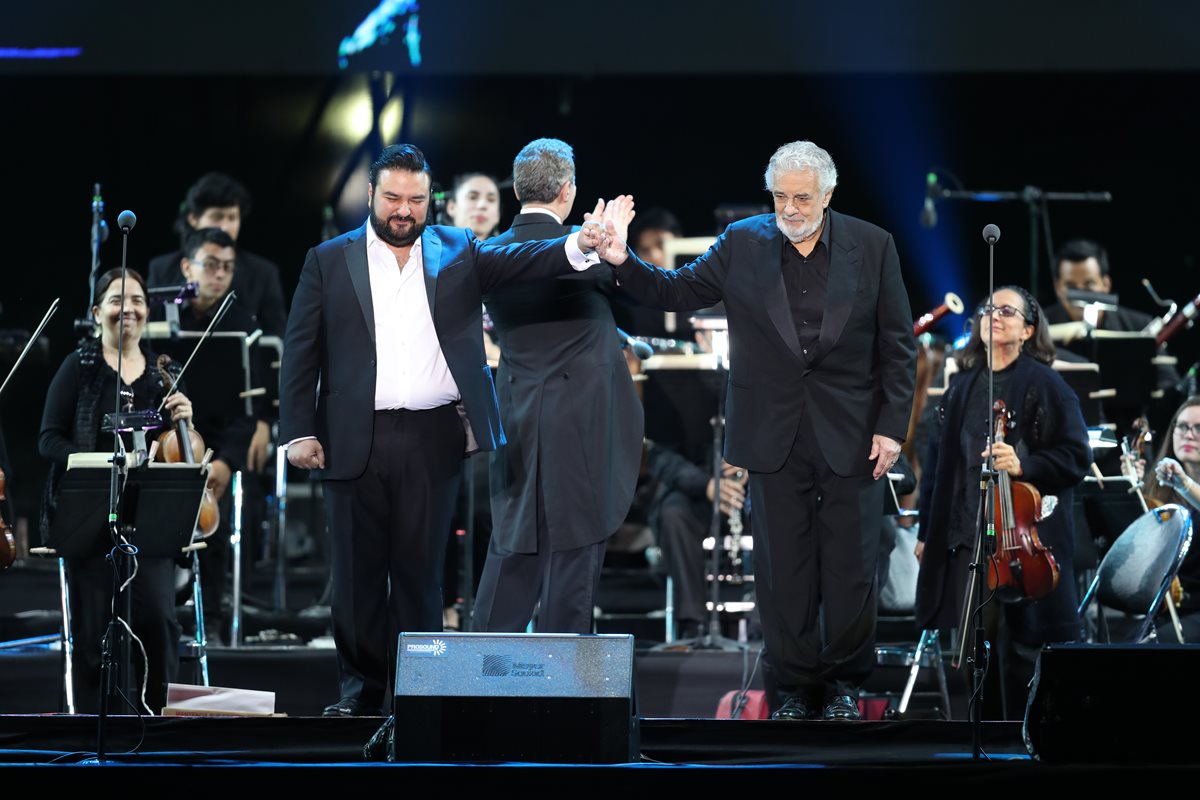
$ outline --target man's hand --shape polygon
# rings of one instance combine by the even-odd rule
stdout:
[[[211,489],[216,500],[219,502],[227,490],[232,478],[232,470],[226,462],[220,459],[214,459],[210,464],[210,469],[207,484],[207,488]]]
[[[614,266],[618,266],[626,260],[628,253],[627,244],[628,228],[635,215],[633,197],[628,195],[622,195],[615,198],[607,204],[600,200],[593,212],[585,215],[584,231],[591,229],[598,231],[597,243],[594,248],[598,255],[605,261]]]
[[[877,480],[888,472],[895,464],[901,452],[901,446],[898,441],[884,435],[874,434],[872,438],[872,446],[868,459],[876,462],[873,472],[873,478]]]
[[[593,211],[584,215],[585,222],[577,235],[577,244],[581,252],[586,253],[596,250],[602,242],[603,236],[603,217],[605,206],[603,199],[598,199]]]
[[[919,564],[920,564],[923,558],[923,554],[925,547],[925,542],[918,540],[915,545],[914,550],[914,554]]]
[[[745,505],[746,483],[748,479],[748,474],[746,470],[723,463],[720,485],[720,509],[726,516],[734,509],[743,509]],[[709,501],[713,500],[715,480],[710,478],[706,487],[706,496]]]
[[[1022,476],[1022,467],[1015,450],[1012,446],[1006,443],[994,443],[992,449],[995,454],[994,465],[997,470],[1004,470],[1014,477]],[[989,454],[987,448],[980,455],[986,460]]]
[[[322,446],[318,440],[314,438],[293,443],[287,450],[287,455],[289,463],[298,468],[305,469],[325,468],[325,455]]]
[[[270,427],[265,421],[259,420],[256,424],[256,429],[248,448],[246,460],[249,471],[257,473],[262,471],[268,461],[270,446]]]

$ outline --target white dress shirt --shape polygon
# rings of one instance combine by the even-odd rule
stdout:
[[[377,373],[374,410],[403,408],[413,410],[429,409],[461,400],[461,394],[447,364],[434,326],[424,282],[421,239],[415,242],[402,268],[393,253],[379,237],[368,219],[366,227],[366,241],[369,275],[375,321]],[[566,257],[574,270],[583,271],[600,262],[599,254],[581,252],[575,236],[567,236],[564,249]],[[303,436],[288,442],[286,446],[317,437]]]
[[[415,242],[404,265],[400,266],[394,254],[378,236],[372,225],[367,224],[366,242],[376,338],[377,371],[374,408],[420,410],[433,408],[459,401],[461,395],[443,354],[430,311],[424,277],[421,239]]]

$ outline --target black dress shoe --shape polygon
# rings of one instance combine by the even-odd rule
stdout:
[[[825,706],[822,717],[826,720],[840,720],[857,721],[861,720],[861,716],[856,699],[849,695],[836,695]]]
[[[772,720],[798,721],[811,719],[813,715],[809,707],[801,697],[792,695],[787,697],[781,707],[776,710],[771,716]]]
[[[322,716],[327,717],[350,717],[383,716],[379,707],[366,705],[359,698],[342,698],[337,702],[325,707]]]

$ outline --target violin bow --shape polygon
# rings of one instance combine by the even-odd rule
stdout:
[[[198,341],[179,372],[175,377],[172,387],[164,396],[157,410],[161,414],[167,400],[177,391],[181,380],[188,367],[203,344],[210,336],[215,326],[223,317],[237,294],[231,290],[226,296],[218,310],[214,315],[208,326]]]
[[[33,345],[38,339],[51,318],[57,310],[59,304],[60,298],[56,298],[50,306],[39,325],[29,339],[20,355],[10,370],[8,375],[0,386],[0,395],[1,395],[22,362],[26,357]]]

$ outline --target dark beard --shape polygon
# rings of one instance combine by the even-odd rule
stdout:
[[[370,217],[371,223],[378,237],[387,244],[394,247],[409,247],[419,239],[423,232],[425,227],[424,221],[419,221],[413,218],[413,226],[409,233],[404,235],[398,235],[391,230],[389,222],[393,219],[399,220],[404,218],[395,215],[387,220],[380,219],[372,207]]]

